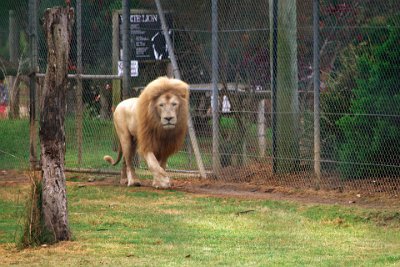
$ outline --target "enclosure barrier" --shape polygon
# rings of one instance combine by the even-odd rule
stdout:
[[[302,1],[264,0],[242,1],[214,0],[206,1],[130,1],[129,37],[121,31],[122,0],[102,1],[77,1],[70,1],[78,14],[73,33],[68,77],[66,131],[66,165],[69,170],[93,171],[105,174],[119,173],[119,166],[112,167],[103,162],[102,157],[115,151],[115,139],[111,116],[113,108],[123,97],[120,64],[123,59],[122,39],[127,38],[130,48],[125,70],[132,65],[125,97],[136,96],[148,82],[161,75],[171,75],[174,70],[179,69],[180,77],[191,86],[190,110],[200,157],[206,175],[224,182],[246,182],[266,185],[324,189],[337,191],[354,190],[367,193],[388,193],[397,196],[400,186],[400,118],[398,61],[399,49],[400,2],[396,1],[324,1],[310,0]],[[37,27],[48,3],[35,0],[26,0],[0,7],[0,78],[5,77],[0,84],[0,169],[21,169],[38,163],[37,124],[40,111],[38,106],[47,59],[43,32]],[[174,177],[185,179],[185,174],[199,174],[199,160],[188,138],[181,152],[169,159],[168,167]],[[140,161],[139,166],[145,177],[146,165]],[[162,29],[160,14],[164,14],[166,27]],[[65,0],[50,3],[65,6]],[[170,44],[162,37],[165,33],[170,37]],[[163,13],[157,7],[157,2],[162,6]],[[176,60],[176,66],[172,66],[173,56]]]

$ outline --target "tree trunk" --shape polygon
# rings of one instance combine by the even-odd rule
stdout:
[[[9,113],[9,118],[12,119],[16,119],[20,118],[20,114],[19,110],[20,106],[20,100],[19,102],[20,96],[19,98],[20,93],[19,86],[19,81],[18,77],[12,76],[8,76],[7,79],[8,86],[10,94]]]
[[[10,61],[13,65],[18,66],[19,54],[19,32],[18,25],[17,21],[15,17],[15,13],[12,9],[9,12],[9,45]],[[20,117],[19,111],[20,105],[20,98],[19,81],[18,77],[19,67],[18,67],[17,74],[12,76],[7,76],[7,81],[10,94],[9,111],[9,119],[16,119]]]
[[[297,20],[296,1],[290,0],[282,0],[278,2],[278,35],[277,68],[276,119],[276,164],[275,168],[278,173],[286,173],[298,170],[299,160],[299,114],[298,91],[297,47]]]
[[[44,15],[44,23],[43,25],[48,47],[48,62],[43,91],[43,95],[41,99],[40,128],[41,160],[43,180],[42,189],[42,218],[45,236],[44,237],[47,242],[54,242],[71,239],[68,224],[66,186],[64,170],[65,142],[65,134],[64,125],[66,106],[66,92],[69,52],[70,48],[70,40],[72,24],[72,10],[66,8],[56,7],[51,9],[47,9]]]
[[[105,85],[107,86],[102,86],[100,90],[100,102],[101,106],[100,113],[100,118],[104,119],[108,119],[111,118],[111,114],[112,94],[112,89],[110,84]]]

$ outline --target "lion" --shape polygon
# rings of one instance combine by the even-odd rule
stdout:
[[[182,147],[187,131],[187,123],[189,111],[189,88],[188,84],[180,80],[166,77],[160,77],[146,85],[139,97],[125,100],[118,104],[113,114],[114,125],[119,141],[118,156],[115,162],[110,155],[104,155],[104,160],[113,165],[117,165],[123,155],[124,161],[121,174],[121,182],[124,182],[124,174],[126,173],[128,182],[128,186],[135,185],[139,186],[132,164],[133,157],[137,151],[141,157],[145,160],[153,176],[153,187],[158,188],[167,188],[171,187],[170,179],[165,171],[168,157],[175,153]]]

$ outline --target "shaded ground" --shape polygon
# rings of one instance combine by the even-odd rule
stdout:
[[[221,197],[229,197],[249,199],[267,199],[274,200],[291,201],[314,204],[324,204],[355,205],[372,208],[396,210],[400,209],[400,199],[395,190],[388,193],[382,193],[381,189],[376,190],[376,183],[371,181],[362,183],[360,181],[351,183],[343,183],[343,186],[339,188],[334,187],[330,188],[324,183],[319,191],[312,188],[313,183],[301,176],[302,185],[297,185],[294,182],[296,175],[287,176],[286,180],[282,177],[274,178],[265,174],[268,172],[259,167],[254,169],[253,173],[246,169],[247,178],[243,179],[244,176],[240,174],[240,170],[228,170],[224,171],[224,176],[218,179],[182,178],[177,178],[173,179],[173,189],[180,191],[208,196]],[[75,184],[79,186],[93,186],[112,185],[119,186],[119,177],[116,175],[97,175],[89,174],[67,173],[67,180],[69,184]],[[32,174],[28,172],[23,172],[11,170],[0,170],[0,186],[11,186],[15,184],[28,183]],[[140,181],[143,186],[153,190],[150,179],[141,179]],[[294,183],[295,186],[285,186],[286,182]],[[235,175],[243,178],[239,181],[234,179]],[[261,179],[259,172],[263,174]],[[388,186],[396,186],[395,183]]]

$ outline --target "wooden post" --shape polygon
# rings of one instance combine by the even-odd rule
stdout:
[[[113,42],[112,49],[112,68],[113,74],[118,74],[118,64],[120,51],[119,50],[119,44],[120,40],[119,31],[119,15],[118,11],[113,13],[112,24],[112,44]],[[121,80],[119,79],[114,79],[112,82],[112,110],[113,112],[120,101],[121,103]]]
[[[173,67],[171,63],[169,62],[168,61],[166,68],[166,73],[167,77],[172,78],[173,78]]]
[[[64,126],[66,106],[66,94],[68,63],[70,48],[70,40],[73,21],[73,10],[67,8],[55,7],[45,11],[43,25],[48,48],[48,53],[47,58],[48,62],[43,91],[43,96],[41,100],[40,129],[39,133],[41,146],[42,184],[42,204],[43,238],[48,242],[56,242],[64,240],[69,240],[71,236],[68,224],[67,202],[66,191],[66,184],[64,171],[65,167],[65,131]]]
[[[102,84],[100,88],[100,102],[101,106],[100,113],[100,118],[103,119],[110,119],[111,117],[111,108],[112,88],[111,83],[107,82],[106,81],[106,85]]]
[[[218,80],[219,82],[219,57],[218,48],[219,44],[218,19],[218,0],[211,0],[211,6],[212,34],[211,39],[212,51],[212,59],[211,57],[212,65],[212,156],[213,170],[214,174],[218,177],[221,170],[220,153],[219,149],[220,145],[219,138],[220,140],[220,131],[219,126],[220,118],[219,95]]]
[[[173,48],[171,39],[168,33],[168,29],[163,10],[162,9],[160,0],[155,0],[162,27],[162,30],[167,44],[168,50],[173,68],[174,77],[181,80],[181,76],[176,57]],[[194,129],[192,118],[189,113],[188,124],[188,133],[190,138],[198,167],[201,178],[206,178],[206,175],[204,165],[201,156],[196,135]]]
[[[117,76],[118,72],[118,64],[120,53],[119,46],[120,39],[119,30],[119,13],[114,11],[112,19],[112,73]],[[111,110],[113,114],[116,107],[121,101],[122,97],[121,92],[121,79],[112,79],[112,97]],[[119,142],[117,135],[113,126],[113,150],[117,151]],[[122,177],[126,177],[126,173],[121,173]],[[122,170],[123,172],[126,170],[123,166]],[[124,163],[126,161],[123,161],[123,165]]]
[[[321,179],[321,146],[320,123],[320,64],[319,31],[319,0],[314,0],[313,3],[313,67],[314,99],[314,170],[316,179],[315,184],[317,189],[321,188],[320,187]]]
[[[37,42],[37,0],[29,0],[29,59],[30,64],[29,79],[29,111],[30,145],[30,166],[31,170],[35,170],[38,164],[37,153],[37,129],[38,121],[37,110],[39,110],[38,102],[39,96],[40,98],[38,87],[39,89],[38,81],[36,75],[38,71],[37,56],[38,58],[37,47],[38,49]]]
[[[257,126],[258,138],[259,148],[259,153],[260,157],[264,158],[265,157],[266,147],[266,128],[265,109],[265,99],[260,100],[258,105]]]
[[[130,46],[131,48],[130,41],[130,7],[129,9],[130,4],[129,0],[122,0],[122,22],[121,26],[122,40],[122,62],[123,66],[122,83],[122,97],[124,100],[129,98],[130,92],[130,64],[131,60],[130,55]]]
[[[9,12],[9,45],[10,61],[13,65],[17,66],[19,57],[19,35],[16,18],[15,17],[15,13],[12,9]],[[14,119],[19,118],[19,109],[20,103],[19,99],[20,99],[19,95],[20,93],[18,83],[19,85],[18,78],[18,73],[13,76],[7,76],[7,82],[10,94],[9,113],[9,118]],[[18,70],[19,72],[19,67]]]

